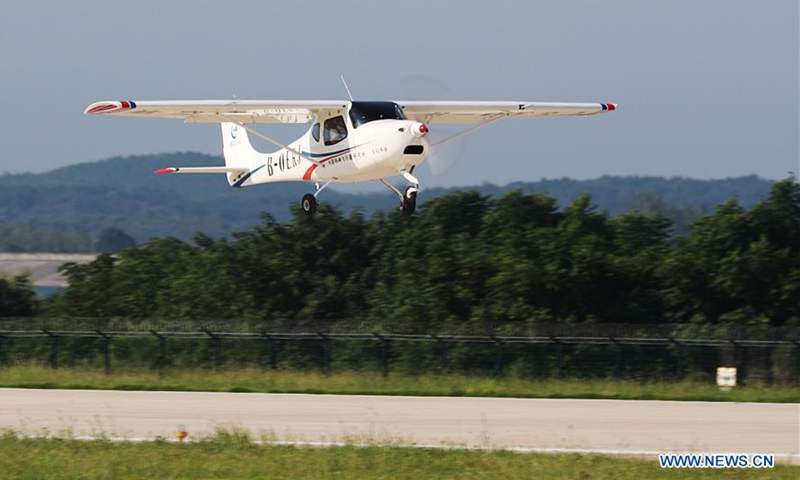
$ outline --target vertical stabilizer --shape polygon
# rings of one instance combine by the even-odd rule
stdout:
[[[244,167],[248,168],[258,163],[260,157],[263,155],[255,150],[250,142],[247,131],[245,128],[235,123],[221,123],[222,138],[223,142],[223,154],[226,166],[231,167]]]

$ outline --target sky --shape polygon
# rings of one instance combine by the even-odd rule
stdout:
[[[800,169],[798,51],[798,1],[677,0],[441,1],[416,2],[380,1],[269,2],[259,1],[74,1],[0,0],[0,173],[38,172],[118,155],[162,153],[188,151],[221,154],[219,127],[162,119],[114,118],[81,115],[87,105],[97,100],[240,99],[346,99],[339,75],[344,75],[356,99],[403,99],[616,102],[619,106],[615,113],[582,118],[518,119],[495,123],[449,149],[459,162],[439,177],[423,174],[425,186],[455,186],[567,177],[585,179],[609,175],[649,175],[715,178],[755,174],[776,180]],[[307,126],[260,125],[260,129],[288,143],[302,133]],[[255,145],[268,152],[269,144]]]

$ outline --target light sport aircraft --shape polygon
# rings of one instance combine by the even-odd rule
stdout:
[[[154,173],[226,174],[229,185],[237,188],[272,182],[302,181],[315,183],[315,193],[302,196],[301,204],[304,211],[310,215],[317,209],[317,196],[332,182],[357,182],[378,180],[396,193],[400,200],[400,211],[406,215],[413,215],[420,186],[413,172],[431,151],[447,143],[500,120],[514,118],[561,116],[585,116],[614,111],[617,105],[611,103],[550,103],[522,101],[354,101],[351,95],[349,101],[217,100],[179,101],[99,101],[88,106],[83,113],[148,118],[181,118],[187,123],[221,123],[225,167],[170,167],[158,170]],[[284,144],[253,129],[249,123],[304,123],[312,125],[303,136],[291,143]],[[428,140],[430,124],[472,124],[459,132],[437,141]],[[248,132],[279,147],[278,152],[262,153],[255,150],[249,141]],[[385,179],[400,174],[409,184],[403,193]]]

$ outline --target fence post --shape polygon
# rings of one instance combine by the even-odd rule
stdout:
[[[618,342],[615,338],[609,337],[615,346],[616,353],[615,358],[615,363],[614,367],[612,371],[612,377],[620,378],[623,366],[623,357],[622,353],[623,348],[622,344]]]
[[[222,364],[221,353],[221,345],[222,337],[213,333],[205,328],[202,330],[209,336],[209,340],[212,344],[214,355],[214,369],[220,369]]]
[[[437,341],[439,361],[439,373],[442,374],[445,372],[446,366],[446,349],[447,345],[443,339],[434,334],[430,336]]]
[[[745,385],[745,371],[746,353],[744,347],[734,340],[730,340],[735,346],[736,354],[737,380],[737,384]]]
[[[796,357],[794,373],[794,378],[796,386],[800,386],[800,341],[794,340],[795,352],[795,357]]]
[[[58,346],[58,336],[53,334],[50,331],[42,329],[43,332],[50,337],[51,341],[51,346],[49,360],[50,366],[53,370],[57,368]]]
[[[673,338],[669,338],[669,341],[677,346],[676,365],[676,369],[678,380],[682,380],[684,376],[683,365],[684,345]]]
[[[108,375],[111,373],[110,354],[110,345],[111,337],[105,334],[99,330],[94,330],[103,340],[104,367],[105,374]]]
[[[384,378],[388,377],[389,371],[389,363],[391,352],[391,348],[390,341],[377,333],[373,333],[374,336],[382,342],[380,347],[381,367],[381,373]]]
[[[270,336],[269,338],[270,352],[270,366],[273,371],[277,368],[277,349],[279,344],[277,340]]]
[[[773,347],[766,347],[767,351],[766,360],[767,358],[767,366],[765,374],[766,384],[771,386],[773,383],[773,374],[774,360],[775,354],[777,349]]]
[[[214,344],[215,369],[220,369],[222,366],[222,337],[218,336],[213,336]]]
[[[166,347],[165,343],[166,337],[153,330],[148,331],[157,338],[159,343],[158,348],[159,349],[157,358],[156,363],[156,369],[162,374],[166,358]]]
[[[502,375],[503,363],[505,351],[505,342],[500,341],[492,335],[491,339],[495,342],[497,352],[496,355],[494,374],[495,377]]]
[[[329,337],[319,331],[317,334],[322,340],[323,351],[321,368],[324,375],[330,375],[331,350],[331,341]]]
[[[268,353],[265,357],[262,363],[262,371],[267,369],[267,367],[274,370],[275,368],[275,359],[276,361],[274,343],[273,337],[269,334],[265,332],[261,332],[261,336],[266,339],[266,344],[268,348]]]
[[[562,378],[563,376],[564,364],[564,360],[563,343],[554,337],[550,337],[555,343],[556,347],[557,359],[557,378]]]

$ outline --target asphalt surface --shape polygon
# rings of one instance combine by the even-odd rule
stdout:
[[[10,275],[16,275],[28,271],[31,280],[34,285],[42,287],[67,287],[67,279],[56,270],[63,264],[69,262],[82,264],[91,262],[96,258],[96,254],[59,254],[37,253],[0,253],[0,272]]]
[[[0,389],[0,427],[9,427],[28,434],[124,437],[134,439],[170,437],[183,425],[192,438],[213,432],[215,427],[241,427],[255,434],[290,441],[338,441],[467,446],[502,448],[521,447],[568,449],[614,452],[711,452],[772,453],[796,463],[800,460],[800,404],[778,404],[648,401],[426,397],[276,394],[93,391],[68,390]]]

